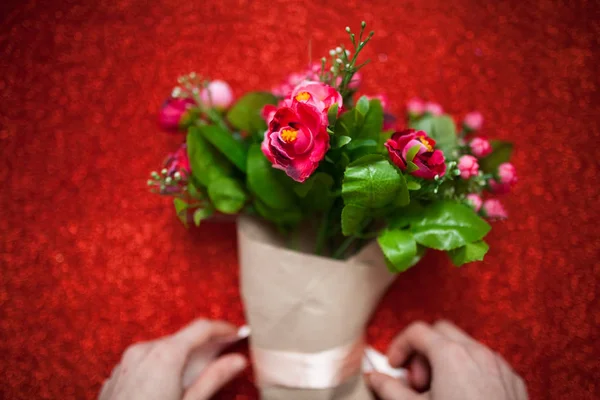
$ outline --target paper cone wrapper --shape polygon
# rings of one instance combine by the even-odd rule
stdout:
[[[364,336],[365,326],[380,298],[394,279],[394,275],[388,271],[382,254],[376,242],[372,242],[350,259],[342,261],[294,251],[285,248],[282,237],[267,225],[249,217],[241,217],[238,222],[239,253],[241,270],[241,289],[247,320],[251,328],[251,348],[303,353],[317,353],[352,343]],[[358,400],[374,399],[365,385],[360,369],[351,372],[350,377],[335,387],[320,389],[310,389],[265,385],[258,382],[262,399],[273,400],[327,400],[331,399]]]

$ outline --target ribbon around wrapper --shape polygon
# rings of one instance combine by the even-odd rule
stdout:
[[[279,386],[303,389],[324,389],[338,386],[362,369],[362,373],[378,372],[386,374],[396,378],[406,379],[406,370],[390,366],[385,356],[370,346],[365,346],[364,338],[361,338],[353,342],[320,352],[306,353],[262,349],[251,345],[251,350],[256,377],[260,387]],[[240,339],[250,336],[250,330],[248,326],[243,326],[238,333]]]

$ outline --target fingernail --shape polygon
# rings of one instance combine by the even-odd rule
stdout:
[[[241,326],[238,330],[237,334],[238,338],[243,339],[244,339],[250,336],[250,327],[247,325]]]

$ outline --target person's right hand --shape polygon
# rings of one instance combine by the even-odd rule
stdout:
[[[412,358],[409,376],[411,386],[421,389],[429,387],[427,392],[419,393],[401,381],[380,373],[372,373],[369,378],[370,385],[382,400],[415,400],[419,399],[442,400],[528,400],[528,395],[523,379],[515,373],[506,361],[499,355],[475,340],[450,322],[440,320],[432,326],[423,322],[415,322],[398,335],[389,347],[388,354],[389,363],[396,368]]]

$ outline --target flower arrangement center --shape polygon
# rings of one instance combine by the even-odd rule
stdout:
[[[419,137],[420,142],[422,143],[429,152],[433,152],[433,148],[429,142],[427,138],[423,137]]]
[[[282,140],[286,142],[286,143],[290,143],[295,142],[297,138],[298,132],[296,129],[290,128],[283,128],[280,135]]]
[[[295,96],[295,99],[298,101],[305,101],[309,100],[311,96],[308,92],[304,91],[302,91]]]

